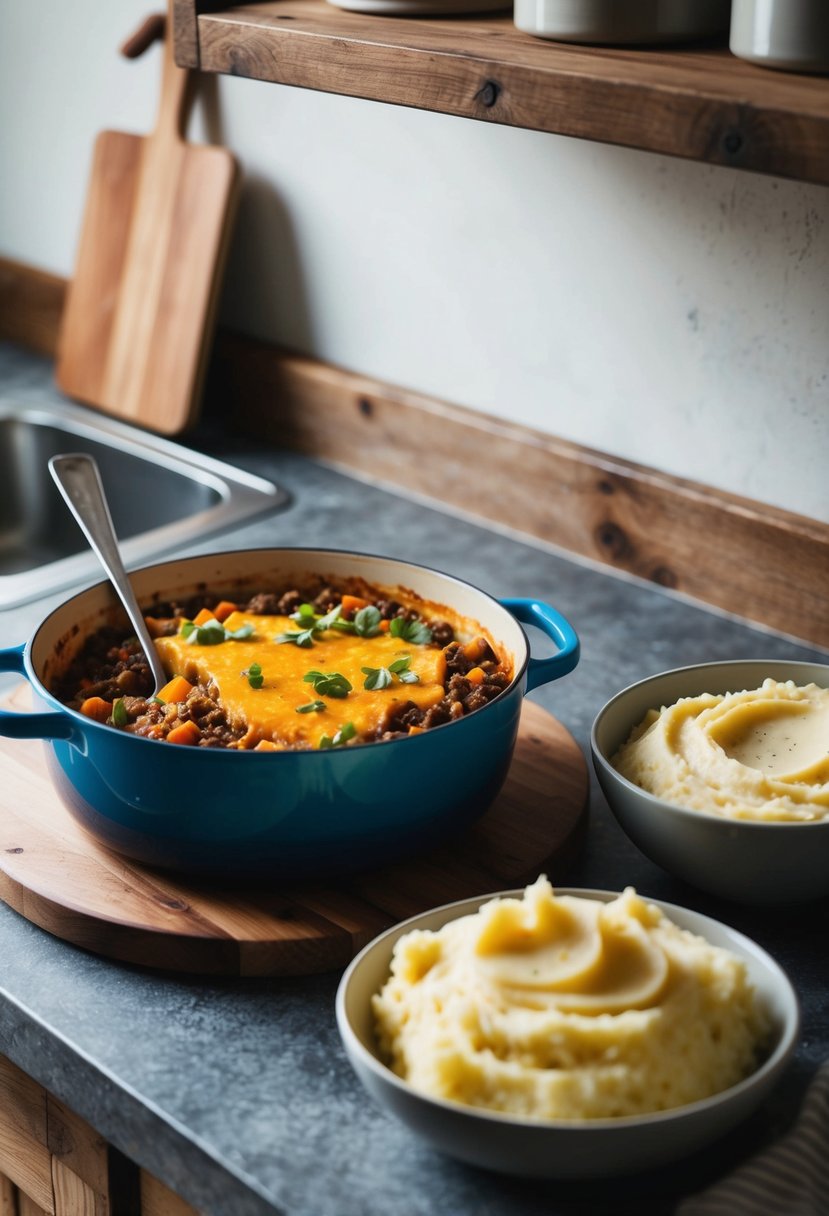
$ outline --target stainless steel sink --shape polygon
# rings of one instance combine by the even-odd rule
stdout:
[[[49,476],[47,460],[60,452],[87,452],[97,459],[126,563],[136,565],[285,504],[289,495],[272,483],[170,441],[67,402],[56,408],[0,405],[0,607],[12,607],[83,581],[88,581],[103,573]]]

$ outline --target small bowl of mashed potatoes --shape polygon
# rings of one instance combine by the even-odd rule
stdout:
[[[582,890],[555,890],[543,876],[527,888],[447,905],[402,923],[371,942],[345,971],[336,998],[337,1021],[346,1053],[369,1094],[438,1150],[471,1164],[526,1177],[570,1178],[626,1175],[666,1164],[711,1143],[749,1115],[771,1090],[795,1049],[799,1023],[797,998],[784,972],[762,948],[727,926],[692,911],[643,898],[631,888],[619,894]]]
[[[594,767],[610,807],[627,835],[650,859],[683,881],[717,896],[739,902],[774,904],[829,896],[829,665],[801,662],[744,660],[712,663],[668,671],[636,683],[613,697],[596,716],[591,739]]]

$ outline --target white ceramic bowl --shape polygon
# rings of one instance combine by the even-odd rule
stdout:
[[[613,813],[632,841],[652,860],[677,877],[698,888],[727,899],[747,903],[776,903],[807,900],[829,895],[829,819],[816,822],[773,823],[736,820],[677,806],[651,795],[621,776],[609,761],[650,709],[671,705],[681,697],[725,693],[759,686],[765,678],[829,687],[829,665],[787,661],[745,660],[704,664],[668,671],[631,685],[611,699],[597,715],[590,738],[596,774]]]
[[[795,1049],[799,1026],[798,998],[784,972],[760,946],[727,926],[695,912],[653,900],[675,923],[744,958],[751,981],[771,1014],[775,1030],[771,1052],[757,1072],[722,1093],[693,1104],[645,1116],[579,1121],[536,1121],[426,1097],[392,1072],[381,1060],[374,1034],[371,999],[388,978],[394,944],[411,929],[438,929],[451,920],[474,912],[493,894],[443,906],[400,923],[374,940],[354,959],[342,977],[335,1002],[338,1027],[349,1060],[371,1097],[436,1149],[468,1163],[504,1173],[529,1177],[564,1178],[599,1177],[635,1173],[669,1163],[719,1138],[754,1111],[772,1089]],[[559,892],[607,901],[616,897],[612,892],[563,889]],[[521,893],[512,891],[497,894],[517,896]]]
[[[706,37],[728,29],[730,0],[514,0],[514,19],[517,27],[527,33],[557,41],[619,45],[640,43],[663,44]]]

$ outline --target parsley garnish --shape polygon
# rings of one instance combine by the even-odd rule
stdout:
[[[416,673],[409,670],[411,659],[409,655],[404,655],[391,663],[388,667],[373,668],[365,666],[360,669],[366,676],[363,687],[368,690],[377,690],[387,687],[392,683],[395,676],[402,683],[412,683],[419,682],[419,677]]]
[[[344,620],[338,617],[333,623],[333,627],[345,632],[368,638],[376,636],[380,631],[381,614],[375,606],[369,605],[357,612],[351,621]]]
[[[345,676],[337,672],[324,673],[313,670],[306,673],[303,677],[303,681],[312,684],[316,693],[338,699],[344,699],[352,689],[352,685]]]
[[[393,680],[392,672],[386,667],[374,668],[365,666],[360,669],[366,676],[364,683],[364,688],[368,690],[378,690],[389,686]]]
[[[424,645],[432,642],[432,633],[430,628],[420,619],[410,620],[404,617],[393,617],[390,622],[390,635],[418,645]]]
[[[337,606],[324,616],[317,616],[314,612],[312,605],[306,603],[301,606],[290,618],[305,627],[296,631],[286,631],[277,635],[274,639],[278,644],[292,643],[302,648],[308,648],[312,646],[317,635],[337,625],[341,626],[348,623],[339,621],[341,610],[341,604]]]
[[[324,702],[320,700],[314,700],[310,702],[296,707],[295,712],[304,714],[306,713],[324,711],[326,707]]]
[[[292,643],[301,648],[310,648],[313,644],[315,628],[313,627],[299,631],[285,631],[275,636],[274,641],[278,644]]]
[[[189,644],[208,645],[217,645],[227,640],[240,641],[250,638],[253,634],[253,626],[249,621],[235,630],[228,630],[216,619],[212,618],[197,626],[193,621],[184,620],[180,628],[181,636],[185,638]]]
[[[356,728],[352,722],[345,722],[332,737],[323,734],[318,745],[320,750],[325,750],[340,746],[344,744],[356,735]]]
[[[261,689],[263,685],[264,679],[261,666],[259,663],[254,662],[250,667],[242,671],[241,676],[247,677],[249,685],[254,689]]]
[[[229,630],[223,626],[226,640],[238,641],[245,640],[251,637],[254,631],[254,627],[252,623],[248,622],[234,630]]]
[[[363,637],[374,637],[380,632],[381,615],[379,609],[374,606],[370,605],[361,609],[355,614],[353,622],[356,633]]]
[[[316,629],[321,632],[331,628],[340,623],[340,617],[343,605],[339,604],[334,607],[330,612],[325,615],[318,618],[316,626]]]

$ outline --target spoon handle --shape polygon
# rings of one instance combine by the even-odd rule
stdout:
[[[67,504],[109,577],[125,609],[148,661],[155,683],[155,693],[166,683],[166,674],[147,628],[122,561],[112,520],[96,461],[91,456],[81,453],[70,453],[51,457],[48,463],[51,474]]]

